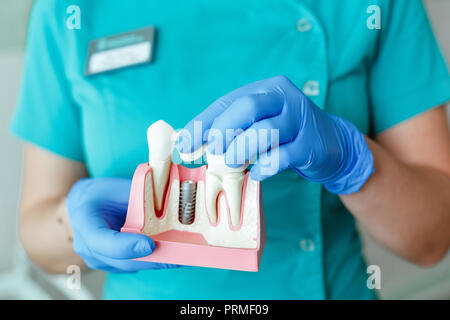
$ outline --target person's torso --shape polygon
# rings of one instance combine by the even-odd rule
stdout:
[[[370,113],[367,89],[368,66],[374,53],[377,34],[365,28],[367,3],[350,1],[298,1],[293,0],[265,1],[128,1],[124,4],[117,1],[98,0],[81,2],[82,23],[80,30],[74,30],[67,42],[67,73],[74,101],[79,105],[86,164],[91,176],[118,176],[131,177],[137,165],[147,160],[146,129],[154,121],[163,119],[175,128],[181,128],[192,118],[220,96],[247,83],[277,75],[286,75],[322,109],[352,121],[363,132],[369,132]],[[372,298],[373,294],[365,287],[366,272],[353,219],[336,196],[326,192],[320,185],[309,182],[288,170],[262,183],[267,236],[267,242],[259,273],[252,273],[191,267],[108,276],[105,294],[106,298],[235,298],[254,298],[319,299],[329,297]],[[154,49],[154,60],[150,63],[88,77],[84,75],[88,44],[91,40],[144,27],[155,26],[157,34]]]

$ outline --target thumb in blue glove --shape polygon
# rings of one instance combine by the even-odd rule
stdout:
[[[178,266],[166,264],[129,260],[150,255],[155,247],[153,240],[143,234],[123,233],[119,231],[125,221],[131,184],[131,180],[118,178],[85,178],[74,184],[69,193],[66,202],[69,217],[73,230],[73,243],[75,252],[83,259],[88,267],[113,272],[133,272],[146,269],[164,269]]]
[[[187,124],[176,142],[176,147],[180,153],[191,153],[207,142],[209,152],[216,154],[225,154],[226,164],[231,167],[236,167],[257,158],[250,172],[251,179],[263,180],[284,170],[290,168],[306,179],[323,184],[331,192],[337,194],[348,194],[358,191],[374,171],[372,154],[365,141],[364,137],[352,123],[327,113],[319,108],[294,85],[290,80],[282,75],[252,83],[237,89],[220,98]],[[268,162],[273,169],[268,172],[264,167]],[[198,129],[198,122],[202,125],[200,134],[195,134]]]

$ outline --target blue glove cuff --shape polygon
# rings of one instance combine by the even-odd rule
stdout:
[[[343,158],[344,160],[341,166],[332,176],[321,179],[312,179],[307,176],[297,169],[295,170],[306,179],[323,184],[326,189],[332,193],[337,194],[351,194],[359,191],[373,173],[374,171],[374,162],[372,153],[367,145],[367,144],[363,135],[353,124],[343,119],[337,117],[333,117],[335,120],[343,135],[343,140],[347,142],[346,150],[346,154]]]

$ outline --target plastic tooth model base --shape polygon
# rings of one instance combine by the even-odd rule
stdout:
[[[150,236],[155,242],[155,249],[151,255],[136,260],[247,271],[258,271],[266,239],[260,186],[259,182],[250,179],[244,167],[230,170],[223,162],[223,158],[207,154],[208,165],[197,168],[189,168],[172,163],[173,143],[176,134],[171,126],[160,120],[150,126],[147,133],[149,148],[149,162],[138,166],[133,177],[126,221],[120,232],[142,233]]]

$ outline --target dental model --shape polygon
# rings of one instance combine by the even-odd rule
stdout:
[[[152,254],[138,260],[249,271],[258,271],[261,258],[265,243],[265,231],[259,182],[250,179],[245,165],[234,169],[225,165],[224,155],[213,155],[206,151],[207,165],[197,168],[188,168],[171,162],[176,134],[170,125],[161,120],[152,124],[148,129],[147,134],[149,149],[149,162],[138,166],[133,177],[126,221],[121,231],[146,234],[155,241],[156,247]],[[202,155],[203,151],[196,150],[193,154],[179,154],[184,159],[193,160]]]
[[[160,120],[150,126],[147,131],[147,137],[149,153],[149,166],[152,168],[153,176],[155,199],[155,208],[158,212],[161,210],[164,192],[168,181],[170,169],[172,163],[173,143],[173,137],[175,133],[174,129],[164,121]]]

